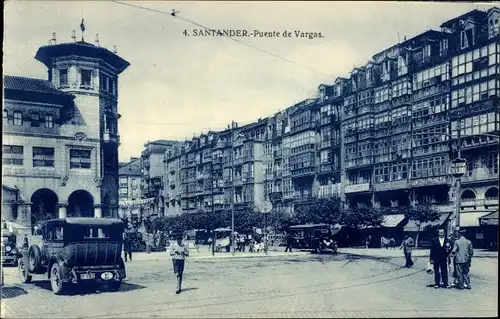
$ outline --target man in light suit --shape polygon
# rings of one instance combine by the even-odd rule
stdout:
[[[456,267],[458,283],[457,289],[471,289],[469,274],[470,267],[473,254],[474,253],[473,248],[471,241],[464,237],[464,231],[460,231],[459,234],[460,237],[455,241],[452,253],[454,257],[454,260]]]

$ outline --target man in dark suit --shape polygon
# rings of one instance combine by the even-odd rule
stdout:
[[[445,230],[441,228],[438,231],[438,237],[433,239],[431,243],[430,262],[433,263],[435,284],[434,288],[439,288],[441,280],[442,280],[444,288],[448,288],[448,257],[450,254],[452,249],[451,244],[447,238],[445,238]]]

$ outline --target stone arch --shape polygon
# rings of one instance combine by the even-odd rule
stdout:
[[[476,193],[471,189],[466,189],[462,192],[461,196],[461,199],[464,200],[475,200],[476,198]]]
[[[68,198],[68,204],[67,217],[94,217],[94,199],[92,195],[88,192],[84,190],[75,190]]]
[[[499,188],[497,187],[491,187],[487,189],[485,193],[485,199],[488,200],[498,200],[499,198]]]
[[[58,205],[59,199],[57,195],[53,190],[47,188],[43,188],[35,191],[32,195],[30,200],[31,204],[31,221],[32,225],[36,225],[40,221],[57,218],[58,214]]]

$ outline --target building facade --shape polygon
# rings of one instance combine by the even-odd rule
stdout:
[[[430,30],[375,54],[366,65],[354,68],[348,77],[339,77],[330,85],[319,85],[317,98],[307,99],[269,117],[241,127],[234,123],[224,131],[205,134],[185,143],[177,153],[165,156],[167,163],[173,167],[167,177],[175,199],[167,210],[178,213],[209,209],[228,210],[232,202],[237,207],[255,205],[264,200],[273,202],[273,207],[292,211],[299,205],[315,198],[337,196],[349,206],[361,204],[377,207],[394,207],[428,203],[439,209],[447,219],[453,211],[459,195],[461,200],[460,226],[467,229],[479,228],[478,218],[498,209],[499,150],[498,145],[499,121],[500,71],[500,9],[495,7],[487,11],[474,10],[442,24],[439,31]],[[450,175],[451,164],[459,155],[467,160],[467,171],[458,189],[456,179]]]
[[[119,171],[119,216],[122,218],[129,218],[131,221],[133,218],[140,217],[135,206],[140,206],[135,204],[142,198],[141,185],[142,181],[141,162],[139,157],[132,157],[129,162],[120,164]]]
[[[141,155],[140,162],[142,177],[141,186],[141,193],[142,199],[148,199],[146,207],[143,207],[144,217],[155,215],[165,215],[164,206],[165,202],[164,197],[165,189],[164,184],[165,172],[165,153],[173,149],[173,148],[180,143],[178,141],[164,140],[155,140],[157,141],[148,142],[144,145],[144,149]]]
[[[72,216],[105,217],[118,217],[118,148],[119,144],[118,125],[118,77],[130,64],[115,53],[102,47],[82,41],[77,42],[74,36],[72,42],[57,44],[54,34],[50,44],[39,48],[35,58],[48,68],[48,80],[4,75],[3,141],[2,167],[3,185],[20,190],[17,211],[10,218],[23,225],[31,225],[42,219]]]

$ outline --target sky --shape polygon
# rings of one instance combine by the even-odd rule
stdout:
[[[119,55],[132,65],[119,76],[119,132],[121,140],[119,151],[120,162],[132,156],[139,156],[145,142],[160,139],[184,140],[211,130],[223,130],[234,120],[242,125],[273,114],[305,99],[314,97],[319,84],[332,84],[338,76],[347,77],[354,66],[363,66],[375,54],[397,43],[398,39],[410,38],[430,29],[438,30],[441,23],[475,8],[488,9],[492,4],[400,2],[208,2],[127,1],[126,3],[167,12],[178,11],[178,16],[213,29],[255,30],[282,33],[286,31],[322,32],[323,38],[246,37],[237,39],[295,63],[291,63],[223,37],[206,37],[184,36],[184,30],[191,34],[200,27],[175,17],[106,1],[6,1],[4,15],[4,74],[42,78],[47,78],[45,66],[33,58],[39,46],[46,45],[55,31],[58,43],[71,41],[72,30],[77,30],[77,37],[82,36],[79,26],[83,16],[85,20],[85,41],[93,43],[98,32],[101,45],[112,50],[115,44]]]

